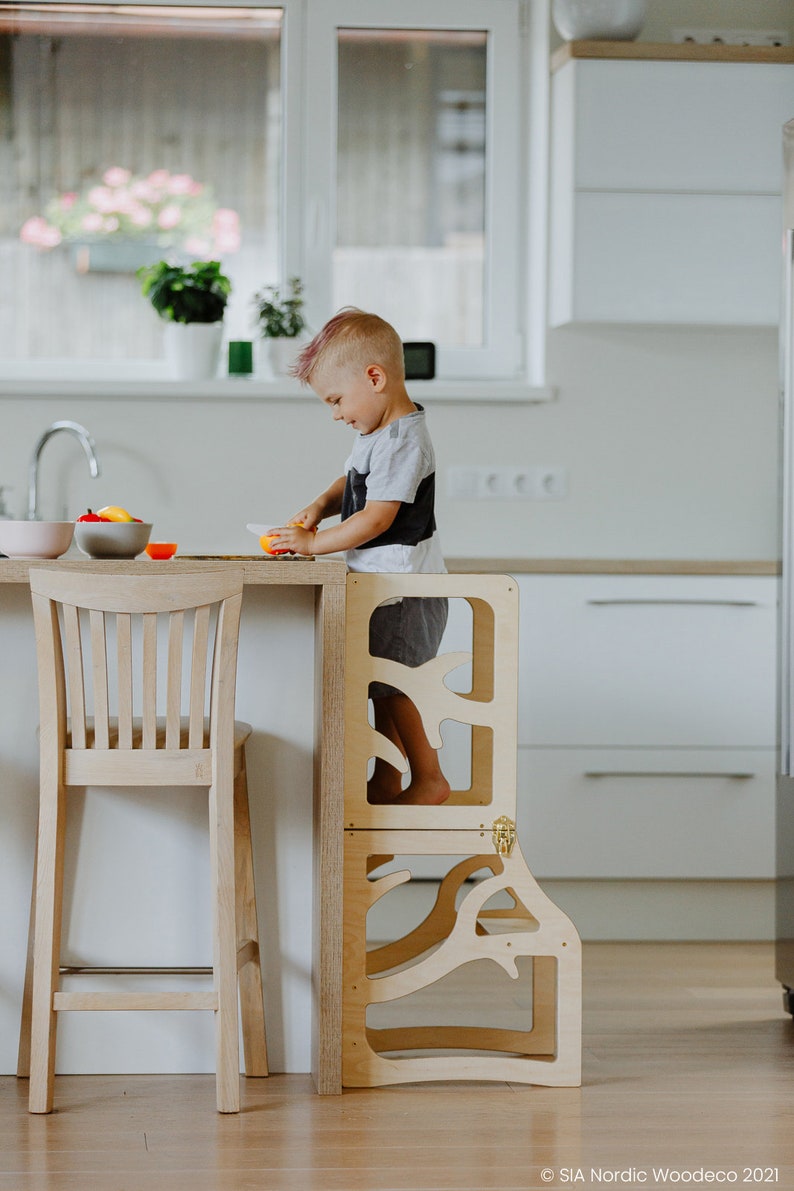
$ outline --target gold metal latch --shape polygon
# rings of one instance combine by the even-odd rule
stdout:
[[[508,816],[504,815],[494,820],[492,828],[492,838],[495,850],[500,855],[510,855],[515,844],[517,836],[515,823]]]

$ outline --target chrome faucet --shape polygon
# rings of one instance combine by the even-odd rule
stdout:
[[[55,434],[61,431],[67,431],[75,436],[81,444],[88,460],[89,468],[92,479],[100,475],[100,466],[96,453],[94,440],[83,426],[70,420],[61,420],[53,423],[41,436],[35,446],[29,468],[29,487],[28,520],[38,520],[38,472],[41,453],[47,441]]]

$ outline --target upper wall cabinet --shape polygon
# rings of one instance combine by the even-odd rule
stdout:
[[[550,323],[593,322],[775,326],[778,321],[781,215],[782,125],[794,115],[794,65],[715,62],[569,60],[554,73],[552,84],[552,166],[550,228]]]

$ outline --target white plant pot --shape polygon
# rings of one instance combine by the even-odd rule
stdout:
[[[632,40],[638,36],[645,21],[647,4],[646,0],[553,0],[553,17],[554,23],[561,36],[567,40]]]
[[[307,341],[306,337],[300,335],[295,337],[267,338],[258,341],[257,361],[263,365],[263,372],[273,377],[283,377],[288,375],[290,367]]]
[[[168,322],[164,330],[165,353],[172,379],[181,380],[198,380],[215,378],[218,372],[223,338],[223,323],[184,323]]]

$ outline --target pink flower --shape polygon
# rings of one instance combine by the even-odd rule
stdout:
[[[125,189],[117,189],[115,197],[115,202],[114,211],[123,214],[128,215],[139,205],[130,192]]]
[[[194,181],[190,175],[185,174],[172,175],[167,185],[168,192],[173,195],[182,195],[191,193],[191,189],[194,185]]]
[[[130,171],[121,167],[110,167],[103,175],[103,180],[107,186],[114,187],[122,186],[129,182],[132,175]]]
[[[158,189],[164,188],[167,184],[170,176],[169,171],[162,169],[153,171],[149,176],[147,180],[150,185]]]
[[[20,238],[23,242],[44,248],[51,248],[57,246],[61,241],[61,234],[57,229],[48,224],[43,217],[37,216],[29,219],[25,222],[20,230]]]
[[[134,198],[140,201],[153,203],[157,201],[160,195],[158,189],[147,180],[142,180],[133,183],[130,188],[130,192]]]
[[[102,231],[109,234],[118,230],[119,226],[119,220],[113,216],[107,217],[102,221]]]
[[[213,229],[217,231],[222,229],[231,230],[239,228],[239,215],[235,210],[226,208],[218,208],[215,212],[213,218]]]
[[[98,211],[104,213],[109,213],[115,211],[117,207],[116,197],[110,189],[106,187],[97,186],[90,189],[87,196],[90,204]]]
[[[102,215],[98,212],[90,212],[83,217],[81,221],[81,228],[88,233],[102,231],[104,222]]]
[[[157,217],[158,226],[164,230],[169,230],[174,228],[181,222],[182,214],[180,208],[174,204],[170,204],[162,209]]]
[[[60,208],[67,211],[74,205],[77,200],[78,196],[76,192],[65,192],[58,200]]]
[[[131,222],[137,227],[148,227],[152,222],[153,216],[151,211],[144,207],[139,205],[134,205],[128,212]]]

